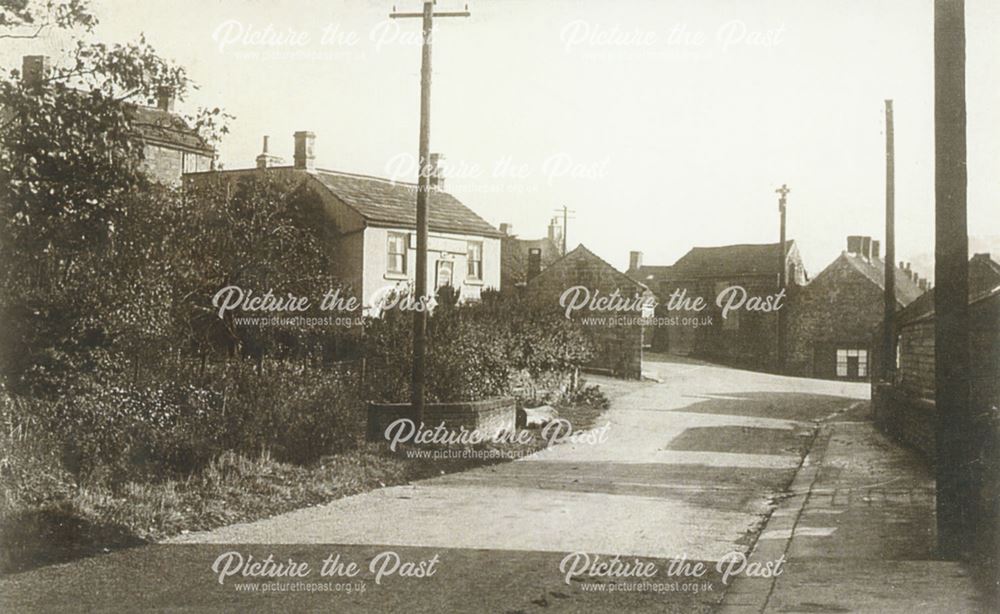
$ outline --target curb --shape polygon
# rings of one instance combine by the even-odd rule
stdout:
[[[830,425],[821,424],[796,474],[787,490],[790,494],[779,503],[762,528],[748,557],[749,563],[768,563],[777,560],[786,555],[790,547],[794,533],[817,478],[833,431]],[[761,613],[765,611],[778,578],[754,578],[738,576],[731,580],[717,611],[721,614],[738,614]]]

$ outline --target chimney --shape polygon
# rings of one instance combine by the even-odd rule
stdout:
[[[443,162],[445,158],[444,154],[436,153],[430,153],[429,185],[431,190],[440,191],[444,190],[445,177],[444,176],[444,166]]]
[[[863,237],[859,236],[847,236],[847,252],[852,254],[856,254],[858,255],[862,254],[862,243]]]
[[[160,110],[172,113],[174,111],[175,97],[175,93],[173,88],[166,86],[159,86],[156,91],[156,107]]]
[[[499,227],[501,233],[507,236],[513,236],[512,228],[512,224],[508,223],[501,223]]]
[[[33,89],[44,85],[45,80],[49,78],[51,70],[50,57],[43,55],[30,55],[22,57],[22,82],[25,88],[29,89]]]
[[[265,169],[282,164],[283,160],[279,157],[269,153],[269,136],[263,136],[262,153],[256,157],[256,168],[261,169]]]
[[[642,266],[642,257],[643,255],[641,251],[630,251],[629,256],[629,271],[635,271],[639,270]]]
[[[871,256],[871,241],[872,241],[870,236],[861,236],[861,254],[865,259],[870,260]]]
[[[294,133],[294,169],[311,171],[315,170],[314,146],[315,138],[315,134],[310,131],[298,131]]]
[[[871,255],[872,259],[878,259],[881,257],[880,252],[880,240],[872,240],[871,247]]]
[[[553,217],[548,227],[548,238],[558,246],[561,246],[562,242],[562,232],[559,223],[558,217]]]
[[[924,278],[919,278],[918,281],[918,285],[921,291],[926,291],[928,288],[928,280]]]
[[[541,248],[530,248],[528,253],[527,268],[527,280],[529,282],[541,272]]]

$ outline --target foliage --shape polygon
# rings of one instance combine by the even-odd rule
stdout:
[[[535,380],[548,374],[571,372],[589,360],[592,349],[579,326],[570,320],[519,297],[511,297],[487,290],[480,301],[454,305],[442,301],[428,319],[428,342],[426,364],[426,399],[430,402],[470,401],[511,394],[516,374],[523,371]],[[368,361],[370,397],[385,402],[403,402],[408,400],[411,364],[412,314],[391,309],[378,319],[370,319],[366,325],[363,351]]]

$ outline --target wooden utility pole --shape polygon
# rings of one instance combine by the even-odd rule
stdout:
[[[562,255],[567,254],[568,240],[567,241],[568,234],[568,223],[569,219],[572,219],[569,214],[576,211],[568,209],[568,207],[564,205],[559,209],[554,210],[558,213],[562,213],[563,218],[562,237]]]
[[[894,316],[896,306],[895,291],[894,206],[894,145],[893,100],[885,100],[886,143],[885,230],[884,288],[884,308],[881,375],[883,380],[892,381],[896,365],[896,338]]]
[[[971,550],[974,525],[972,511],[975,491],[972,470],[974,466],[974,430],[969,401],[969,357],[967,196],[965,70],[965,29],[964,0],[934,0],[935,154],[935,368],[937,515],[939,552],[946,558],[960,558]]]
[[[434,13],[433,8],[434,0],[424,0],[422,13],[401,13],[392,11],[390,18],[422,18],[422,45],[419,142],[419,171],[416,201],[416,214],[417,236],[416,247],[415,298],[421,303],[414,312],[413,333],[413,355],[411,379],[411,403],[415,410],[418,421],[422,421],[424,405],[427,310],[428,293],[427,288],[428,201],[430,187],[430,104],[432,64],[433,17],[467,17],[470,13],[466,11]]]
[[[779,196],[780,229],[779,234],[779,290],[785,290],[787,282],[786,276],[787,272],[786,229],[786,209],[787,195],[791,192],[785,183],[776,192]],[[777,313],[777,365],[779,374],[785,371],[785,320],[783,310],[779,309]],[[786,296],[785,303],[788,300]]]

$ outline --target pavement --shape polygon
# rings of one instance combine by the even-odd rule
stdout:
[[[516,461],[370,492],[256,522],[179,536],[169,542],[0,578],[0,609],[7,611],[61,611],[67,608],[103,611],[154,610],[444,612],[706,612],[987,611],[961,567],[932,560],[933,494],[929,475],[917,459],[880,437],[866,420],[868,384],[790,378],[654,356],[643,368],[654,373],[658,382],[625,382],[595,377],[612,398],[612,406],[597,424],[608,423],[606,441],[565,443]],[[288,578],[218,577],[231,551],[248,560],[308,561],[315,573],[299,582]],[[747,573],[785,558],[780,576],[749,578],[742,572],[723,579],[724,561],[748,556]],[[576,560],[610,561],[618,576],[595,565],[578,574],[566,574]],[[355,562],[359,573],[318,576],[324,558],[337,570]],[[659,572],[648,578],[634,575],[643,565]]]
[[[935,482],[927,465],[912,452],[898,446],[876,430],[865,411],[845,420],[833,419],[822,424],[815,442],[789,490],[759,536],[749,560],[769,561],[784,555],[788,562],[785,574],[772,578],[739,577],[725,594],[719,614],[774,612],[902,612],[1000,612],[1000,603],[990,603],[961,563],[935,560]]]

